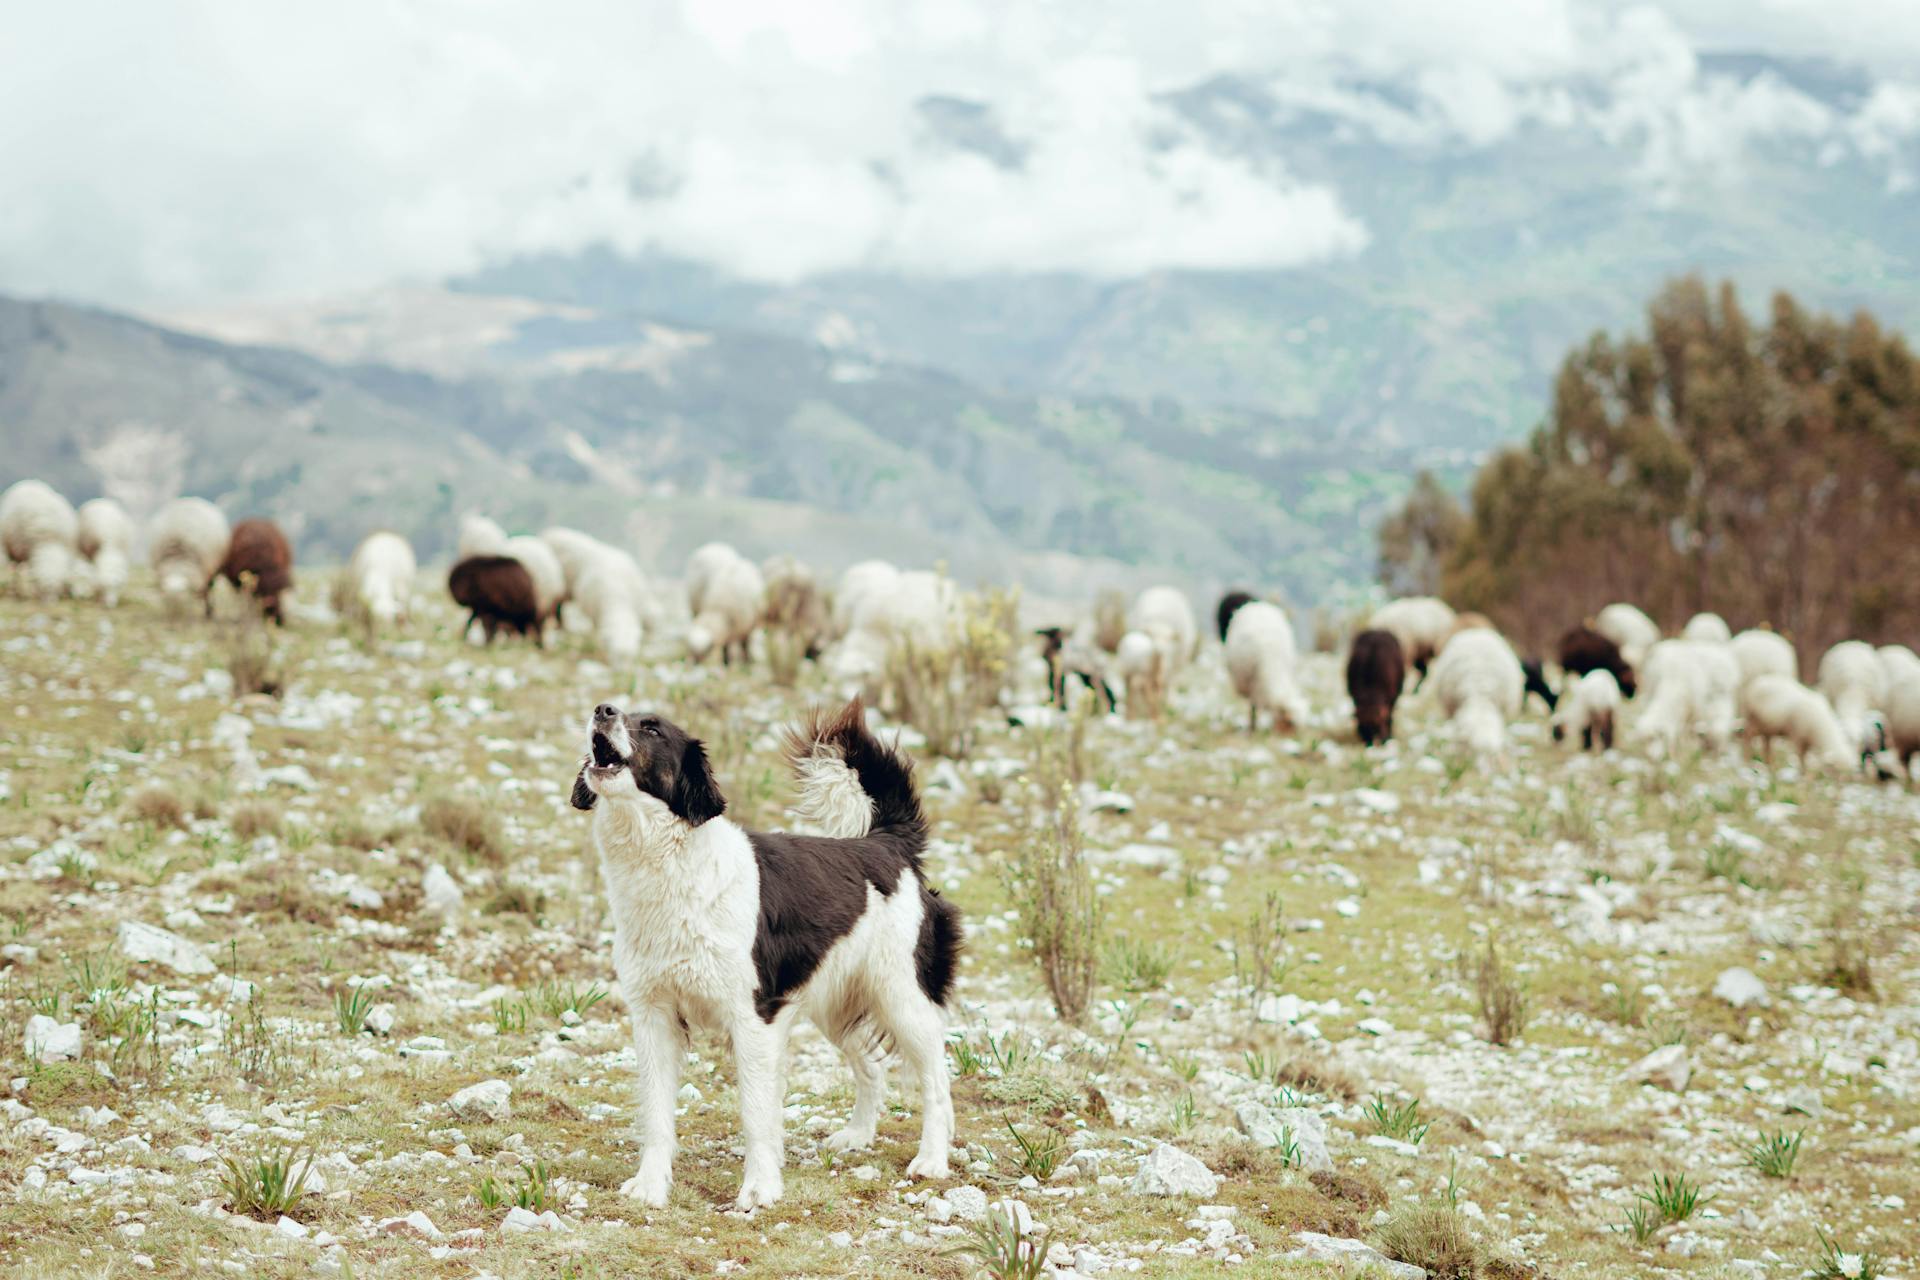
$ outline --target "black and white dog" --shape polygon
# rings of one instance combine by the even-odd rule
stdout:
[[[922,1137],[907,1171],[911,1177],[946,1178],[954,1126],[944,1049],[945,1013],[963,939],[959,912],[927,884],[920,864],[927,831],[908,760],[873,736],[857,699],[830,719],[818,713],[788,739],[801,790],[800,813],[829,833],[822,836],[748,832],[722,816],[726,805],[700,741],[656,714],[626,714],[606,703],[593,711],[589,752],[572,787],[573,806],[594,811],[592,830],[614,919],[616,973],[632,1019],[639,1074],[641,1162],[621,1192],[654,1207],[665,1205],[671,1183],[676,1095],[690,1027],[714,1029],[732,1041],[747,1153],[739,1209],[772,1203],[782,1195],[784,1052],[794,1019],[804,1013],[841,1049],[855,1077],[855,1104],[847,1125],[825,1141],[840,1152],[872,1144],[885,1097],[885,1044],[896,1046],[922,1092]]]

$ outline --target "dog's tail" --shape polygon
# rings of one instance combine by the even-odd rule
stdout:
[[[832,837],[851,838],[883,833],[908,837],[916,855],[926,836],[926,823],[913,778],[913,765],[895,745],[885,744],[867,728],[863,703],[856,697],[835,714],[816,708],[803,723],[788,731],[786,747],[801,791],[797,811]]]

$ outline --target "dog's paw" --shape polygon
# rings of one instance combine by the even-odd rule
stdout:
[[[951,1177],[948,1156],[944,1151],[932,1152],[922,1150],[907,1166],[907,1176],[911,1179],[945,1180]]]
[[[749,1175],[744,1181],[734,1207],[741,1212],[750,1212],[759,1207],[772,1204],[779,1200],[783,1193],[783,1180],[778,1171],[770,1174]]]
[[[841,1153],[865,1149],[873,1145],[876,1133],[872,1128],[858,1129],[850,1125],[835,1132],[824,1139],[821,1144],[825,1150],[836,1153]]]
[[[639,1170],[620,1187],[620,1194],[653,1208],[662,1208],[666,1206],[671,1184],[671,1173],[668,1167],[650,1167],[643,1162]]]

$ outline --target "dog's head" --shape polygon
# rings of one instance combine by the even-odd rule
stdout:
[[[591,809],[600,797],[617,802],[647,796],[664,804],[677,817],[694,827],[722,814],[727,804],[715,781],[702,743],[665,718],[651,713],[625,713],[611,704],[600,704],[591,718],[589,756],[583,763],[572,790],[571,802],[577,809]]]

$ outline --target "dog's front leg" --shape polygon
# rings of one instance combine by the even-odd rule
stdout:
[[[745,1211],[776,1202],[783,1192],[784,1027],[749,1016],[733,1029],[732,1035],[746,1155],[744,1177],[735,1208]]]
[[[639,1134],[643,1151],[636,1174],[621,1187],[621,1194],[655,1208],[666,1206],[672,1179],[672,1162],[676,1147],[675,1111],[680,1069],[686,1048],[677,1020],[665,1010],[639,1004],[632,1009],[635,1053],[638,1065]]]

